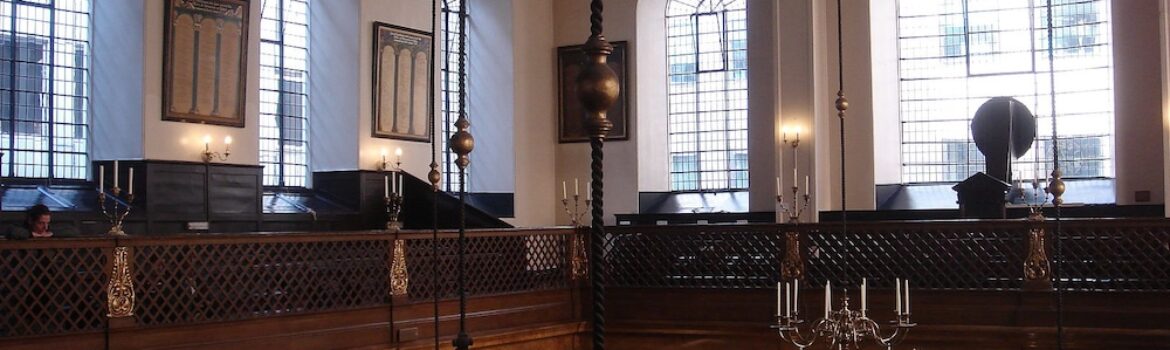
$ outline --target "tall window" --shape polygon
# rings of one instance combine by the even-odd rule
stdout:
[[[308,46],[308,0],[266,0],[263,5],[262,14],[260,78],[260,163],[264,166],[262,183],[266,186],[306,187],[308,168]]]
[[[1046,1],[1029,0],[970,1],[959,0],[899,1],[898,12],[902,179],[905,183],[956,182],[984,169],[985,161],[970,138],[970,121],[978,107],[992,96],[1011,96],[1022,102],[1037,116],[1039,140],[1030,152],[1014,163],[1013,172],[1016,178],[1044,177],[1051,169],[1051,108]],[[1062,170],[1065,178],[1113,177],[1113,79],[1109,0],[1055,0],[1053,4],[1055,94]]]
[[[460,57],[466,57],[467,52],[461,50],[461,45],[466,38],[460,30],[460,12],[465,2],[464,0],[443,0],[442,14],[444,26],[442,32],[443,37],[442,50],[442,99],[441,103],[442,117],[441,129],[443,133],[439,141],[442,152],[442,158],[441,168],[443,185],[446,191],[458,191],[460,186],[459,167],[454,163],[458,155],[449,149],[448,142],[450,138],[457,130],[453,124],[459,118],[459,105],[462,92],[459,85],[460,72],[459,67]],[[466,68],[463,76],[466,78]],[[466,49],[466,44],[462,48]]]
[[[670,182],[672,191],[714,191],[746,189],[748,185],[746,23],[745,0],[671,0],[666,8],[670,158],[671,166]]]
[[[0,150],[4,155],[1,171],[6,176],[30,178],[67,179],[87,179],[88,156],[90,73],[90,0],[0,0],[0,120]]]

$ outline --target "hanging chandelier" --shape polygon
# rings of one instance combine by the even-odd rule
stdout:
[[[834,308],[832,295],[833,291],[831,282],[825,283],[823,316],[813,321],[804,321],[798,307],[800,281],[796,279],[777,283],[777,303],[776,328],[782,339],[799,349],[806,349],[820,342],[827,342],[830,349],[860,349],[862,345],[870,341],[887,349],[891,349],[902,341],[911,328],[917,325],[911,321],[910,302],[910,281],[895,279],[895,317],[886,330],[868,315],[867,279],[863,278],[860,287],[860,309],[852,309],[847,289],[843,292],[838,305]],[[839,85],[835,106],[840,122],[840,174],[842,222],[842,233],[847,232],[845,185],[845,117],[849,104],[844,94],[842,17],[841,0],[837,0],[838,55],[839,61],[838,73]]]
[[[824,298],[825,299],[823,317],[810,322],[803,319],[798,306],[799,290],[799,280],[777,284],[777,323],[775,327],[782,339],[799,349],[809,348],[823,339],[829,343],[829,348],[842,349],[856,349],[869,340],[888,349],[900,343],[911,328],[917,325],[910,320],[910,302],[909,281],[896,280],[895,319],[890,323],[893,329],[889,335],[885,334],[878,322],[868,317],[867,288],[867,280],[863,279],[860,289],[861,301],[859,310],[852,310],[847,290],[842,296],[838,308],[833,310],[831,282],[826,282]]]

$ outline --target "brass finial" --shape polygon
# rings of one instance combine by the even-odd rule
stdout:
[[[1055,168],[1051,174],[1053,178],[1045,190],[1053,196],[1052,200],[1053,204],[1058,206],[1064,203],[1062,196],[1066,189],[1065,183],[1062,179],[1062,174],[1060,168]]]
[[[585,122],[591,137],[604,138],[612,128],[613,124],[607,117],[607,111],[616,101],[620,92],[620,86],[617,76],[607,63],[607,58],[614,48],[606,40],[603,35],[598,34],[590,37],[583,48],[588,57],[588,61],[582,66],[582,70],[576,81],[579,99],[587,111],[587,118]]]
[[[430,164],[430,169],[431,169],[428,173],[428,179],[432,186],[432,191],[438,191],[438,185],[441,179],[441,174],[439,170],[439,165],[433,160]]]

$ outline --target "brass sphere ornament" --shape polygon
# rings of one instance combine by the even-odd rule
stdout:
[[[1045,190],[1053,196],[1052,201],[1054,205],[1061,205],[1063,202],[1062,196],[1066,189],[1065,183],[1062,179],[1062,175],[1060,169],[1055,169],[1052,173],[1052,180]]]
[[[835,101],[835,107],[839,112],[839,116],[844,117],[844,113],[849,107],[849,103],[847,99],[842,92],[838,92],[838,97]]]

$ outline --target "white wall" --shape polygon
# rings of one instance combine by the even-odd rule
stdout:
[[[1161,0],[1159,3],[1160,22],[1158,31],[1161,35],[1160,43],[1161,65],[1162,70],[1160,75],[1162,92],[1161,98],[1162,106],[1162,123],[1161,127],[1162,145],[1162,166],[1163,174],[1170,173],[1170,0]],[[1164,188],[1170,188],[1170,176],[1164,175],[1162,179]],[[1164,209],[1166,217],[1170,217],[1170,205]]]
[[[145,2],[140,1],[96,1],[92,13],[93,19],[92,94],[91,98],[93,135],[92,146],[92,160],[125,159],[140,159],[144,157],[143,141],[144,133],[142,120],[143,116],[144,73],[142,68],[144,57]]]
[[[222,163],[258,165],[258,126],[259,70],[259,57],[260,1],[251,1],[247,58],[248,74],[245,81],[245,128],[197,124],[162,120],[162,80],[165,1],[147,1],[145,6],[144,49],[144,61],[142,65],[145,90],[142,116],[144,153],[144,158],[153,160],[202,161],[201,156],[204,146],[202,139],[206,135],[213,137],[212,150],[223,152],[223,137],[232,136],[231,157]]]
[[[873,153],[875,165],[874,172],[875,184],[901,184],[901,128],[899,110],[899,70],[897,38],[897,27],[895,21],[886,21],[876,20],[871,22],[873,75],[872,87],[873,95],[874,142]],[[880,0],[869,2],[873,18],[895,18],[897,2],[893,0]]]
[[[469,191],[484,193],[510,193],[515,191],[514,125],[515,85],[514,50],[510,49],[515,41],[513,35],[513,0],[470,0],[468,8],[470,15],[468,23],[468,117],[476,145],[471,157],[471,164],[469,168]]]
[[[669,174],[670,170],[668,117],[666,48],[665,41],[666,34],[665,11],[667,0],[639,0],[636,5],[636,38],[643,38],[643,44],[632,48],[634,66],[632,72],[636,72],[636,77],[627,77],[633,81],[638,80],[644,83],[632,84],[636,99],[628,99],[638,117],[636,131],[638,178],[637,189],[642,192],[670,192]],[[651,40],[647,38],[664,38]]]
[[[546,0],[513,0],[512,13],[512,34],[514,39],[513,56],[516,92],[513,96],[515,115],[513,120],[514,134],[514,158],[515,218],[510,222],[517,226],[549,226],[555,224],[557,215],[560,211],[556,189],[559,184],[551,175],[556,173],[556,160],[553,150],[556,143],[556,74],[553,34],[552,30],[533,30],[533,28],[553,28],[553,3]]]
[[[309,117],[310,168],[311,172],[354,170],[359,168],[358,158],[359,138],[353,135],[369,135],[359,129],[360,107],[364,100],[359,93],[362,78],[357,58],[371,51],[361,51],[361,32],[372,29],[372,24],[366,25],[360,21],[361,0],[331,0],[327,1],[314,1],[310,3],[310,42]],[[430,158],[424,154],[419,157]]]
[[[1160,105],[1151,101],[1158,101],[1162,95],[1160,53],[1152,49],[1152,44],[1160,40],[1158,3],[1153,1],[1136,1],[1114,0],[1112,4],[1113,16],[1115,127],[1116,200],[1118,205],[1135,204],[1134,191],[1150,191],[1152,202],[1164,203],[1164,170],[1151,164],[1159,164],[1165,156],[1160,147],[1151,147],[1163,141],[1159,129],[1163,117]]]

